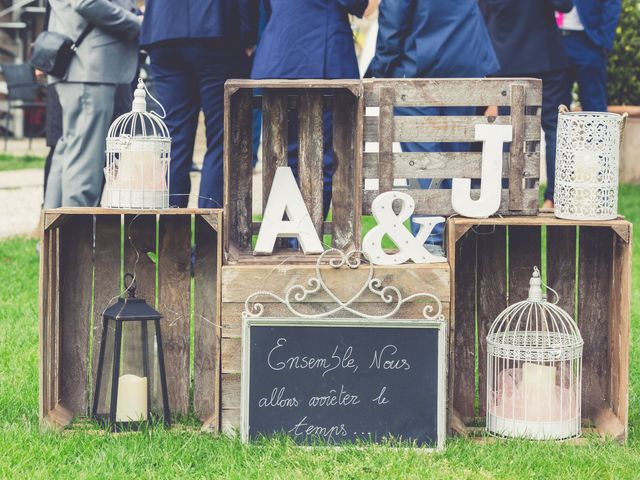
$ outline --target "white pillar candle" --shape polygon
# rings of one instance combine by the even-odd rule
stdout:
[[[556,370],[556,366],[548,366],[529,363],[523,363],[523,387],[526,405],[525,415],[527,420],[532,420],[539,417],[548,418],[550,413],[550,407],[555,400]]]
[[[118,166],[117,181],[117,188],[122,189],[142,190],[151,191],[163,191],[166,185],[163,164],[160,158],[152,151],[125,150],[121,152]]]
[[[133,421],[142,421],[147,420],[147,377],[141,377],[131,374],[126,374],[119,377],[118,386],[116,421],[120,422]]]
[[[578,150],[574,153],[575,159],[575,182],[597,182],[598,178],[599,163],[598,152],[586,150]]]

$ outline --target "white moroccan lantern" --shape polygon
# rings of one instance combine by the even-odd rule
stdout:
[[[627,114],[621,115],[603,112],[569,112],[565,106],[560,105],[557,132],[556,177],[554,197],[555,215],[559,218],[575,220],[609,220],[617,217],[619,163],[619,152],[622,134]]]
[[[171,140],[167,127],[159,116],[154,112],[147,112],[146,89],[141,78],[134,93],[132,111],[117,118],[110,127],[106,141],[107,149],[107,162],[105,170],[106,184],[106,206],[113,208],[148,209],[161,209],[169,207],[169,171]]]
[[[566,439],[579,436],[581,432],[581,392],[583,340],[576,323],[566,311],[543,298],[539,271],[535,267],[530,283],[528,299],[512,305],[500,314],[493,323],[487,337],[487,390],[486,429],[490,434],[507,437],[517,437],[540,440],[547,439]]]

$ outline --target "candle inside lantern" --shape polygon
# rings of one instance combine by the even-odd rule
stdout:
[[[575,182],[597,182],[598,180],[599,160],[597,152],[586,150],[579,150],[575,152]]]
[[[131,374],[126,374],[119,377],[118,385],[116,421],[120,422],[133,421],[142,421],[147,420],[147,377],[141,377]]]
[[[543,415],[545,418],[549,416],[552,403],[556,401],[556,367],[527,363],[523,363],[523,388],[527,406],[527,410],[534,416]]]
[[[123,150],[120,155],[120,160],[118,165],[117,182],[117,188],[124,189],[155,191],[162,191],[166,188],[165,173],[162,162],[154,152],[150,151],[138,151],[134,149],[132,150]]]

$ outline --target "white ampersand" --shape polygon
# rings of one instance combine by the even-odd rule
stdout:
[[[395,191],[388,191],[377,196],[372,203],[372,213],[377,223],[365,236],[363,240],[363,250],[373,264],[382,265],[399,265],[410,259],[417,264],[445,262],[445,257],[433,255],[424,247],[424,243],[436,225],[445,221],[444,217],[420,217],[413,220],[416,224],[420,224],[420,230],[415,237],[402,224],[411,217],[415,207],[414,199],[406,193]],[[386,253],[382,247],[382,240],[386,233],[399,250],[393,253]],[[401,201],[401,208],[399,214],[395,214],[393,208],[394,201]]]

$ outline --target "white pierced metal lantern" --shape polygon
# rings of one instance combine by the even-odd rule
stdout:
[[[571,112],[561,104],[559,111],[557,134],[556,179],[554,197],[555,215],[559,218],[578,220],[609,220],[617,217],[619,163],[619,153],[622,133],[627,115],[602,112]]]
[[[169,207],[169,170],[171,143],[169,132],[164,122],[155,112],[147,112],[146,89],[141,78],[134,93],[134,98],[131,112],[122,115],[115,120],[109,129],[106,142],[107,148],[107,162],[105,170],[106,184],[106,206],[111,208],[144,209],[163,209]]]
[[[579,436],[581,432],[581,388],[583,340],[576,323],[567,312],[543,297],[539,270],[535,268],[530,283],[528,299],[511,305],[494,320],[487,337],[487,392],[486,429],[490,434],[507,437],[517,437],[541,440],[546,439],[566,439]]]

